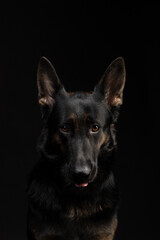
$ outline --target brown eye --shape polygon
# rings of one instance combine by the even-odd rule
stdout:
[[[66,133],[67,132],[69,131],[69,126],[68,126],[65,124],[64,124],[61,129],[61,131]]]
[[[92,127],[92,132],[97,132],[99,130],[99,126],[96,124],[95,123]]]

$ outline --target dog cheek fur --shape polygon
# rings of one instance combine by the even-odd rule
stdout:
[[[102,146],[107,144],[108,140],[109,137],[107,133],[103,133],[100,138],[98,142],[97,149],[98,152],[100,150]]]
[[[112,122],[105,132],[103,132],[98,142],[97,146],[97,150],[98,152],[103,148],[104,148],[108,151],[107,152],[113,151],[111,150],[116,149],[117,144],[116,139],[116,131],[115,126]]]
[[[51,135],[53,136],[51,137],[53,148],[57,148],[58,147],[62,153],[65,153],[67,151],[66,147],[66,143],[65,145],[62,139],[61,139],[58,132],[55,133]]]

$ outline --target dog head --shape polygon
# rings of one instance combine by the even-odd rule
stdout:
[[[42,134],[40,148],[46,159],[53,161],[57,160],[60,171],[64,175],[67,182],[77,187],[86,187],[90,183],[94,181],[98,173],[98,168],[101,163],[104,153],[105,153],[104,161],[108,161],[106,153],[112,152],[116,145],[114,125],[117,120],[120,105],[122,104],[123,92],[125,81],[125,68],[124,61],[121,57],[114,60],[107,69],[92,93],[78,92],[70,93],[66,91],[61,83],[57,74],[52,64],[44,57],[42,57],[39,63],[37,76],[39,103],[41,107],[44,123],[44,127]]]

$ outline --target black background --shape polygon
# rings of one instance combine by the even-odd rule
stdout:
[[[160,7],[153,2],[149,3],[139,3],[135,1],[128,1],[127,3],[111,1],[60,1],[38,1],[31,4],[23,2],[14,1],[8,2],[0,8],[0,108],[1,112],[0,177],[0,240],[19,240],[26,239],[26,214],[27,210],[26,191],[27,177],[37,159],[36,143],[42,124],[37,98],[36,74],[39,58],[44,55],[52,61],[61,80],[67,90],[92,90],[110,62],[121,55],[126,62],[127,80],[124,95],[124,103],[122,107],[118,125],[118,136],[119,148],[117,154],[117,172],[121,193],[121,205],[119,213],[119,225],[116,239],[123,240],[158,239],[159,235],[159,141],[158,133],[159,123],[159,75],[160,63],[159,59],[160,51],[159,33]]]

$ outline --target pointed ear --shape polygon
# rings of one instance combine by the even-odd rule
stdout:
[[[94,92],[95,95],[98,95],[97,94],[101,96],[107,104],[110,109],[113,107],[118,107],[122,104],[123,100],[123,91],[125,83],[126,77],[125,64],[123,58],[119,57],[120,58],[115,59],[109,66],[102,77],[96,88]]]
[[[55,101],[54,99],[55,95],[62,86],[55,70],[52,64],[51,63],[47,58],[43,57],[42,57],[39,62],[37,74],[38,95],[39,99],[39,103],[42,107],[42,109],[45,108],[49,109],[49,111],[51,111],[53,107]]]

